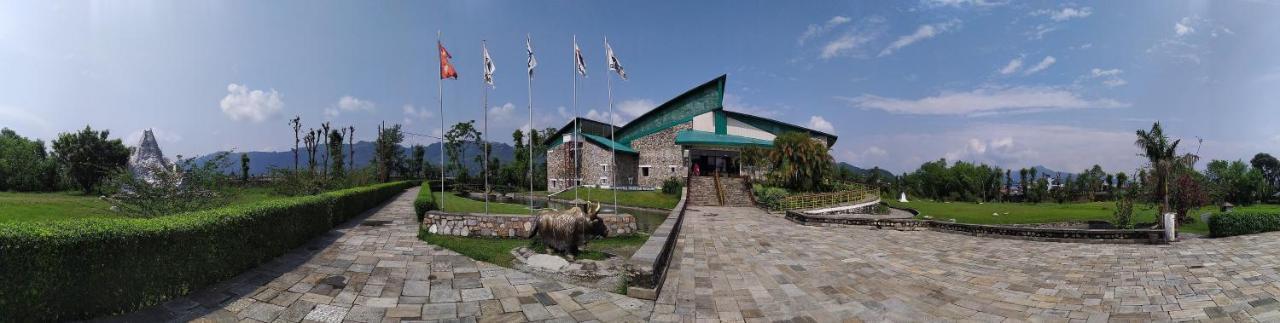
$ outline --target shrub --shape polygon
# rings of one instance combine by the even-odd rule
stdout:
[[[425,181],[421,184],[421,188],[414,202],[414,208],[417,220],[421,222],[428,211],[439,209],[437,204],[429,182]]]
[[[1231,212],[1233,213],[1219,213],[1212,216],[1208,221],[1208,225],[1211,237],[1224,237],[1275,231],[1280,231],[1280,213]]]
[[[1113,214],[1113,225],[1118,228],[1129,229],[1133,227],[1133,199],[1127,194],[1122,194],[1116,201],[1116,209]]]
[[[683,183],[680,178],[672,177],[663,181],[661,188],[661,190],[664,194],[673,195],[677,195],[681,194]]]
[[[753,187],[753,193],[755,194],[757,202],[772,209],[775,206],[784,198],[789,195],[788,191],[782,188],[765,186],[761,185],[757,185]]]
[[[408,181],[351,189],[324,194],[263,202],[154,218],[118,218],[32,223],[23,222],[0,225],[0,276],[8,281],[0,286],[0,317],[15,321],[59,321],[89,318],[127,312],[155,304],[231,277],[274,258],[328,231],[337,218],[349,218],[411,186]]]

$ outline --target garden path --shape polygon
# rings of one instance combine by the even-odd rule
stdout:
[[[1197,239],[1165,245],[1125,245],[1040,242],[979,237],[929,231],[898,231],[849,226],[822,227],[802,226],[754,208],[691,206],[687,211],[667,280],[654,309],[653,322],[698,320],[831,322],[852,319],[864,321],[1078,321],[1082,322],[1195,320],[1280,321],[1280,232],[1216,239]]]
[[[105,321],[149,322],[176,321],[225,322],[346,322],[451,321],[461,322],[584,321],[597,320],[606,322],[645,321],[651,314],[653,302],[537,278],[521,272],[474,260],[420,240],[412,204],[418,189],[414,188],[403,193],[384,205],[367,213],[367,217],[354,220],[274,260],[231,279],[166,303],[122,316],[101,319]]]

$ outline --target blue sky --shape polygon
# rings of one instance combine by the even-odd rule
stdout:
[[[831,152],[837,160],[902,172],[941,157],[1016,167],[1040,165],[1073,172],[1097,163],[1114,172],[1140,166],[1132,132],[1158,119],[1192,151],[1197,137],[1205,139],[1200,151],[1205,158],[1248,159],[1256,152],[1280,153],[1280,19],[1280,3],[1269,1],[1125,1],[1068,3],[949,0],[914,2],[598,1],[334,2],[327,1],[219,2],[116,1],[0,1],[0,126],[44,139],[91,124],[133,141],[144,128],[155,128],[167,155],[192,155],[221,149],[284,150],[293,144],[288,118],[301,114],[306,127],[328,120],[339,126],[356,125],[358,139],[371,139],[377,122],[402,123],[412,132],[438,133],[436,31],[441,31],[462,77],[444,82],[445,121],[481,119],[481,40],[486,40],[497,66],[496,85],[489,95],[492,139],[509,143],[512,130],[528,124],[524,37],[530,33],[540,65],[532,85],[536,127],[560,127],[572,114],[571,37],[576,34],[587,60],[590,77],[579,82],[579,112],[608,120],[603,39],[606,34],[632,79],[614,80],[616,119],[625,121],[695,85],[728,73],[727,108],[835,132],[841,138]]]

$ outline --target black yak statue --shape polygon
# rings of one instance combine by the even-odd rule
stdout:
[[[586,211],[577,206],[561,211],[547,210],[539,214],[536,229],[534,234],[541,243],[559,254],[576,255],[588,240],[596,236],[603,236],[607,231],[603,222],[598,215],[601,207],[599,203],[593,204],[585,203]]]

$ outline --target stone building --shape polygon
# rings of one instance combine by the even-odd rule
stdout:
[[[650,189],[660,187],[665,179],[685,177],[695,165],[702,176],[718,172],[725,176],[747,175],[738,165],[742,148],[752,146],[770,148],[776,136],[786,132],[804,132],[831,147],[838,137],[834,135],[779,121],[724,109],[723,102],[726,76],[722,76],[695,87],[646,112],[625,125],[617,126],[584,118],[573,119],[547,139],[548,188],[553,191],[564,190],[575,185]],[[614,164],[618,167],[615,180],[609,173]],[[611,151],[616,151],[615,160],[610,160]]]

